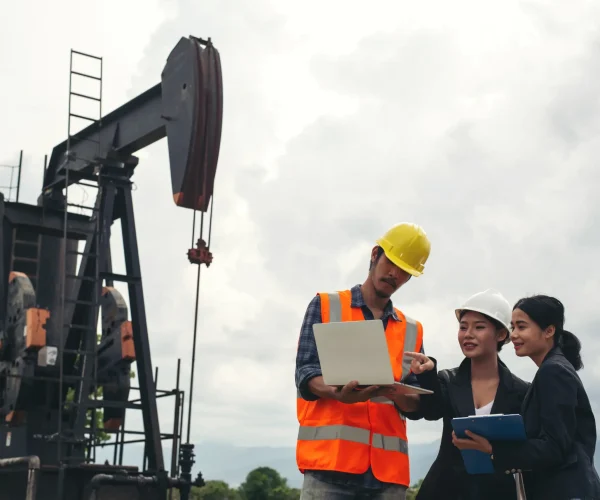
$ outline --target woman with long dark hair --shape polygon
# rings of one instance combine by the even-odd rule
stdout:
[[[497,471],[509,474],[522,471],[530,471],[524,479],[528,500],[557,500],[600,499],[600,481],[593,462],[596,443],[596,423],[586,391],[577,373],[583,366],[581,355],[581,343],[574,334],[564,329],[564,305],[557,299],[543,294],[520,299],[513,308],[511,326],[512,332],[510,337],[518,357],[530,357],[539,368],[524,400],[521,412],[525,424],[527,440],[520,442],[490,442],[482,437],[468,432],[469,438],[459,439],[453,434],[453,442],[458,449],[475,449],[490,454]]]
[[[472,296],[455,311],[457,322],[457,340],[465,358],[458,367],[437,371],[436,360],[421,353],[406,353],[414,359],[410,367],[422,387],[433,390],[434,394],[420,396],[418,410],[412,413],[402,412],[410,419],[443,420],[443,430],[438,455],[424,479],[416,500],[516,500],[516,488],[513,476],[502,473],[485,475],[467,475],[461,453],[452,444],[452,418],[495,413],[518,413],[529,385],[514,375],[497,355],[509,338],[511,311],[510,303],[496,290],[490,289]]]

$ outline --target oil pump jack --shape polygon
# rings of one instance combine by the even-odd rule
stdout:
[[[192,481],[193,447],[190,441],[191,408],[187,443],[180,443],[177,467],[166,472],[157,407],[157,392],[153,374],[132,198],[132,177],[139,160],[133,154],[163,138],[167,137],[174,204],[204,215],[210,208],[221,140],[222,116],[222,79],[219,53],[210,41],[192,37],[182,37],[168,57],[161,76],[161,82],[100,119],[88,118],[91,124],[55,147],[44,172],[43,187],[36,205],[10,201],[0,196],[0,500],[166,499],[173,487],[179,489],[180,499],[187,499]],[[117,434],[122,430],[126,409],[141,409],[147,468],[93,463],[90,452],[100,431]],[[111,225],[120,219],[126,274],[113,274],[110,245]],[[79,184],[98,189],[90,214],[77,213],[82,207],[68,199],[68,187]],[[201,235],[197,247],[187,252],[191,263],[209,266],[213,257]],[[139,384],[139,402],[130,401],[130,369],[134,361]],[[115,281],[127,284],[130,307],[114,286]],[[97,429],[95,411],[103,410],[103,425]],[[69,108],[69,119],[79,116]],[[94,396],[102,388],[101,400]],[[70,95],[79,95],[70,88]]]

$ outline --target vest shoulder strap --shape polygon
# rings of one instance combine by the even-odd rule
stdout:
[[[419,335],[420,326],[417,320],[408,316],[403,314],[406,323],[405,338],[404,344],[405,348],[405,351],[416,352],[420,349],[422,342],[420,342]]]
[[[339,322],[343,321],[343,318],[348,315],[351,305],[351,291],[343,291],[341,292],[334,292],[328,293],[324,292],[320,292],[319,295],[321,299],[321,315],[323,323],[330,322]]]

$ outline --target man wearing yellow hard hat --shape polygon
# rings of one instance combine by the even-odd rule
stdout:
[[[395,379],[417,385],[410,371],[410,359],[404,356],[404,352],[423,352],[423,328],[421,323],[406,316],[392,304],[390,296],[411,279],[421,275],[430,253],[430,242],[422,227],[411,223],[401,223],[388,230],[372,249],[368,275],[363,284],[341,292],[318,293],[309,304],[303,322],[298,347],[295,378],[297,389],[297,417],[300,425],[297,443],[297,464],[304,477],[301,500],[347,498],[349,494],[364,494],[366,498],[382,500],[405,498],[410,481],[406,424],[402,411],[410,411],[415,403],[409,396],[394,395],[387,389],[370,388],[355,390],[359,382],[350,382],[341,390],[324,384],[312,326],[316,323],[381,319],[384,325],[391,358],[396,360],[393,370]]]

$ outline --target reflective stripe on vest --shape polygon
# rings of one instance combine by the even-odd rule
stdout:
[[[327,294],[329,298],[329,313],[330,317],[329,322],[342,322],[342,309],[341,302],[339,294],[335,293],[331,293]]]
[[[404,344],[404,350],[407,352],[415,352],[417,349],[418,336],[417,323],[414,319],[405,316],[406,322],[406,330]],[[405,357],[402,364],[402,378],[404,378],[410,373],[411,358]]]
[[[301,426],[298,435],[298,439],[307,441],[328,440],[337,440],[339,439],[367,445],[371,444],[375,448],[405,453],[408,453],[408,444],[405,440],[395,437],[374,433],[372,443],[369,443],[370,431],[345,425],[330,425],[326,426],[312,427]]]

